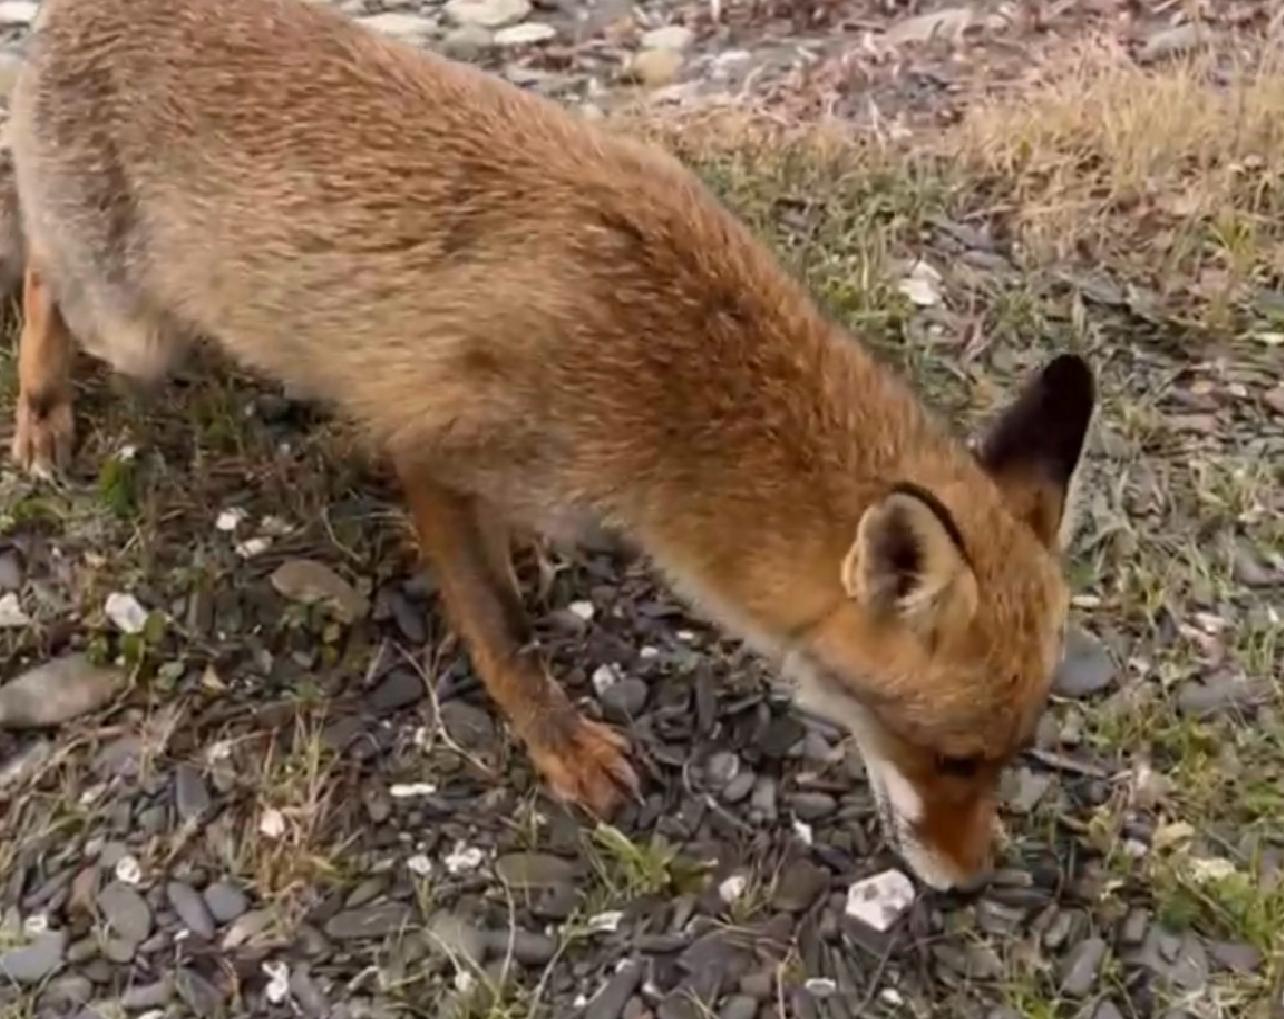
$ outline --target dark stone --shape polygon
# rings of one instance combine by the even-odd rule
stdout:
[[[392,670],[365,698],[366,707],[377,715],[385,715],[414,704],[423,698],[425,692],[423,682],[414,671],[404,668],[398,668]]]
[[[622,964],[588,1005],[583,1015],[583,1019],[618,1019],[642,979],[642,966],[637,960],[629,960]]]
[[[327,921],[324,928],[327,935],[336,940],[347,940],[383,937],[403,931],[412,920],[412,911],[409,905],[399,902],[382,902],[356,909],[341,911]]]

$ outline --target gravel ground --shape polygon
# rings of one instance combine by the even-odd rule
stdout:
[[[1032,749],[1004,781],[1008,845],[992,884],[969,898],[907,887],[881,837],[859,757],[840,732],[797,714],[759,662],[685,611],[638,562],[605,545],[521,564],[544,649],[584,710],[628,729],[645,801],[598,828],[546,799],[440,618],[432,578],[420,572],[385,479],[353,458],[345,432],[314,409],[219,365],[191,364],[162,395],[142,396],[90,372],[78,407],[84,440],[64,483],[0,473],[0,829],[0,1015],[571,1017],[590,1019],[844,1019],[857,1016],[1275,1018],[1284,1007],[1284,704],[1278,599],[1284,582],[1281,261],[1247,273],[1226,324],[1211,326],[1212,307],[1145,290],[1104,264],[1029,267],[1006,229],[993,184],[882,164],[863,174],[785,153],[692,147],[686,154],[836,309],[962,422],[972,424],[1054,345],[1087,346],[1102,372],[1104,405],[1071,559],[1077,621],[1064,678]],[[1156,62],[1232,28],[1261,32],[1268,5],[1225,2],[1198,31],[1180,19],[1193,5],[788,3],[650,4],[453,0],[443,5],[342,4],[383,29],[447,51],[601,115],[638,99],[676,116],[697,102],[743,102],[773,120],[835,113],[862,131],[892,136],[956,122],[969,101],[1009,89],[1035,57],[1107,28],[1138,61]],[[2,0],[0,22],[17,52],[36,4]],[[12,357],[2,355],[0,422],[12,416]],[[93,709],[62,726],[29,727],[73,707]]]

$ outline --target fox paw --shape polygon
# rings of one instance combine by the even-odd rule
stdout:
[[[604,725],[584,718],[571,711],[565,720],[543,729],[539,736],[528,740],[529,755],[553,793],[560,799],[578,804],[601,818],[608,817],[626,797],[636,800],[640,794],[639,780],[627,759],[627,741],[620,734]]]
[[[71,400],[66,397],[36,400],[24,393],[19,395],[11,454],[13,459],[22,469],[39,475],[48,476],[65,467],[70,462],[74,433],[74,427]]]

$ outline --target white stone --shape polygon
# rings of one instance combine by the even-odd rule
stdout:
[[[489,28],[499,28],[522,21],[529,14],[531,7],[530,0],[450,0],[445,6],[445,15],[457,24],[471,24]]]
[[[732,874],[719,884],[719,895],[724,903],[730,904],[736,901],[743,895],[748,883],[748,877],[743,874]]]
[[[854,883],[849,887],[846,905],[846,915],[860,921],[879,932],[887,931],[895,922],[914,902],[916,895],[914,885],[904,873],[894,868]]]
[[[0,597],[0,629],[7,628],[21,628],[26,626],[31,622],[30,618],[21,607],[18,596],[15,592],[9,592]]]
[[[444,863],[448,871],[453,875],[474,870],[481,864],[483,856],[481,850],[476,847],[467,847],[458,842],[455,847],[444,859]]]
[[[267,838],[275,839],[281,837],[285,831],[285,819],[281,812],[273,808],[269,808],[263,812],[259,824],[259,832]]]
[[[621,670],[616,664],[604,664],[597,667],[592,674],[591,680],[596,693],[600,696],[608,689],[618,683],[623,677]]]
[[[273,1004],[280,1004],[285,1001],[289,993],[289,971],[286,963],[278,961],[266,961],[262,963],[262,971],[270,978],[265,990],[265,997]]]
[[[216,519],[215,526],[217,530],[230,533],[234,531],[245,518],[247,514],[243,508],[233,507],[221,511]]]
[[[127,885],[134,886],[140,883],[142,876],[141,867],[137,858],[130,854],[124,854],[117,860],[114,870],[117,880]]]
[[[556,29],[549,24],[537,22],[526,22],[503,28],[496,32],[494,36],[494,44],[503,47],[513,47],[546,42],[556,37]]]
[[[106,599],[104,610],[109,619],[125,634],[138,634],[144,629],[147,619],[147,613],[134,596],[126,593],[112,592]]]
[[[403,799],[436,794],[438,788],[434,783],[424,782],[417,783],[394,784],[390,786],[389,793],[395,799]]]
[[[30,0],[0,0],[0,24],[12,25],[16,24],[25,25],[30,24],[36,17],[39,10],[39,4]]]
[[[384,12],[359,19],[361,24],[378,32],[411,42],[424,42],[432,36],[435,26],[433,22],[417,15],[401,12]]]
[[[681,51],[687,48],[691,43],[693,36],[691,29],[678,25],[670,25],[648,31],[642,36],[641,44],[644,49],[659,49]]]
[[[926,262],[920,260],[915,263],[907,277],[900,282],[898,289],[918,307],[930,307],[940,302],[939,284],[941,279],[939,272]]]
[[[975,19],[975,14],[970,7],[953,7],[907,18],[892,27],[887,33],[886,40],[895,45],[926,42],[936,39],[948,39],[956,42]]]

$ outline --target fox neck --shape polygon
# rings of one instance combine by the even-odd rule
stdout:
[[[744,403],[737,427],[724,427],[725,444],[697,443],[704,451],[697,463],[685,463],[677,474],[653,473],[649,504],[664,511],[648,513],[631,530],[680,594],[761,652],[777,657],[788,653],[815,626],[845,608],[840,566],[856,535],[862,512],[892,484],[911,481],[933,492],[951,511],[971,516],[995,502],[993,486],[963,444],[934,421],[905,385],[848,337],[834,329],[810,355],[812,377],[807,387],[756,386],[757,400]]]

